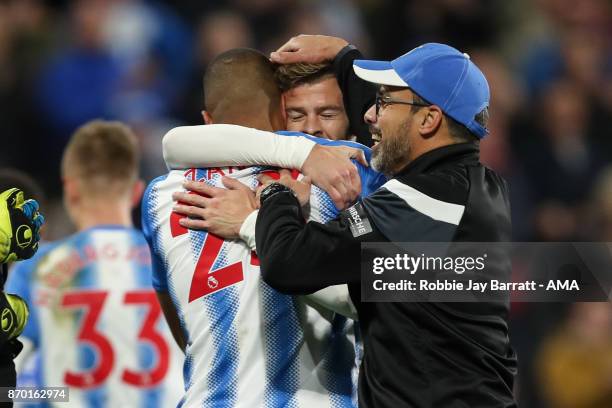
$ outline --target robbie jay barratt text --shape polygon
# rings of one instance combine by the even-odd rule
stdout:
[[[468,280],[467,284],[463,282],[443,280],[430,281],[426,280],[411,281],[403,279],[397,282],[385,282],[381,280],[372,281],[374,290],[381,291],[391,290],[392,291],[414,291],[418,290],[439,291],[478,291],[483,293],[487,290],[496,291],[534,291],[540,288],[549,291],[567,290],[570,291],[579,291],[580,287],[576,280],[552,280],[542,283],[536,281],[512,282],[505,282],[497,280],[492,280],[489,282],[484,282]]]

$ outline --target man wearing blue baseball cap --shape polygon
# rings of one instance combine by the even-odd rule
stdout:
[[[327,223],[305,222],[303,212],[309,196],[310,184],[288,178],[268,184],[259,191],[260,208],[256,214],[251,190],[245,188],[231,191],[207,189],[206,210],[188,213],[205,218],[207,231],[228,238],[250,239],[253,227],[263,279],[273,288],[287,294],[308,294],[331,285],[348,284],[351,297],[358,310],[364,345],[364,353],[359,379],[359,407],[515,407],[513,384],[516,373],[516,357],[509,343],[507,321],[509,302],[507,298],[467,303],[415,302],[371,302],[361,298],[368,291],[361,283],[361,244],[365,242],[505,242],[512,238],[507,184],[502,178],[479,162],[479,141],[487,135],[489,88],[485,77],[468,56],[447,45],[430,43],[418,47],[392,61],[356,60],[360,53],[341,39],[319,36],[300,36],[292,39],[271,56],[276,62],[319,62],[332,59],[345,97],[354,98],[346,104],[351,121],[359,111],[369,126],[374,142],[371,165],[389,178],[383,186]],[[509,271],[501,259],[489,259],[487,273],[500,273],[507,279]],[[375,94],[370,94],[369,84],[375,84]]]

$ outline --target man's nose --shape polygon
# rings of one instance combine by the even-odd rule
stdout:
[[[304,128],[303,132],[314,136],[321,137],[327,137],[324,133],[319,119],[309,117],[304,124]]]
[[[372,105],[366,112],[364,115],[364,121],[370,125],[376,124],[377,122],[376,105]]]

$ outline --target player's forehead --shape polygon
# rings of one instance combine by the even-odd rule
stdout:
[[[292,106],[305,106],[312,107],[322,105],[332,104],[339,107],[344,108],[342,97],[342,93],[335,78],[333,77],[327,77],[315,82],[300,84],[284,92],[285,103],[287,107]]]

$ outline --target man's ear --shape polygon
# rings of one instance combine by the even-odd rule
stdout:
[[[72,206],[78,203],[80,199],[79,189],[78,185],[79,181],[75,179],[67,177],[62,178],[63,187],[64,201],[69,205]]]
[[[202,110],[201,113],[205,124],[212,124],[214,123],[212,117],[208,111],[204,110]]]
[[[423,116],[419,125],[419,131],[423,137],[427,138],[433,136],[438,130],[442,123],[444,115],[442,111],[437,105],[431,105],[424,108],[425,115]]]

